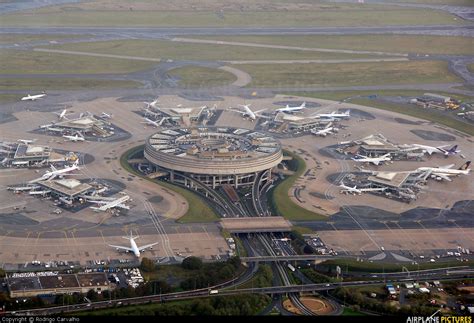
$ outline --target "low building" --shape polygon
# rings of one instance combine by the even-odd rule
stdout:
[[[44,273],[33,273],[13,274],[6,278],[7,285],[11,298],[24,297],[32,297],[40,295],[53,295],[79,293],[86,293],[92,289],[98,292],[114,289],[114,285],[109,282],[105,273],[71,274],[59,274],[52,272],[47,275]]]
[[[62,197],[66,198],[70,200],[77,198],[81,195],[84,194],[93,189],[93,187],[87,183],[83,183],[78,180],[74,179],[58,179],[60,180],[43,181],[39,181],[37,184],[46,189],[51,190],[52,194]]]

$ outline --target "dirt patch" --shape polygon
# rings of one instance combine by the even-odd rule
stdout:
[[[295,314],[302,315],[301,311],[297,308],[294,305],[291,301],[291,300],[288,299],[284,301],[283,304],[284,309],[290,312]]]
[[[325,300],[320,298],[310,297],[304,297],[300,298],[301,302],[309,309],[313,312],[319,315],[327,315],[333,312],[334,310],[333,306],[328,302]]]

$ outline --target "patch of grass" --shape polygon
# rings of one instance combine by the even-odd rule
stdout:
[[[252,76],[252,80],[248,87],[304,87],[315,86],[319,87],[340,86],[347,86],[403,84],[432,83],[442,83],[461,82],[463,81],[449,71],[447,62],[437,61],[407,61],[405,62],[349,63],[327,64],[317,64],[313,63],[307,64],[240,64],[236,67],[245,71]]]
[[[177,222],[182,223],[199,223],[214,222],[220,219],[213,209],[198,195],[186,189],[176,185],[167,182],[159,181],[158,184],[179,194],[183,196],[187,201],[189,206],[187,211],[185,215],[178,219]]]
[[[461,262],[453,260],[440,262],[440,261],[433,263],[422,263],[418,265],[414,265],[405,263],[398,263],[370,262],[365,261],[363,262],[359,262],[353,259],[339,259],[335,260],[328,260],[318,265],[318,267],[329,267],[335,270],[335,266],[340,266],[344,274],[345,270],[356,272],[383,273],[384,272],[401,272],[403,267],[406,267],[409,271],[441,268],[459,266],[471,266],[473,263],[472,259],[467,262]]]
[[[332,35],[328,37],[324,35],[286,35],[238,36],[190,36],[193,38],[226,41],[245,42],[252,43],[301,47],[333,49],[342,49],[368,51],[376,51],[396,53],[448,54],[455,55],[472,55],[472,39],[469,37],[461,37],[418,35],[390,35],[368,34],[366,35]]]
[[[418,106],[407,104],[400,104],[365,98],[355,98],[348,101],[351,103],[357,104],[398,113],[403,114],[433,122],[452,128],[470,135],[474,135],[474,127],[470,124],[454,118],[447,113],[445,113],[432,109],[424,109]],[[301,92],[297,95],[334,100],[339,100],[350,97],[349,93],[355,94],[359,92],[349,92],[341,93],[337,92],[333,93]],[[455,98],[461,98],[467,101],[473,100],[471,98],[458,95],[453,95],[446,93],[446,94]],[[372,95],[377,91],[371,91]],[[296,94],[295,92],[291,94]],[[442,94],[444,93],[436,92]]]
[[[142,272],[143,276],[146,281],[153,281],[160,280],[167,281],[168,277],[170,277],[174,280],[178,281],[182,281],[195,275],[197,271],[193,270],[183,269],[181,265],[161,265],[157,267],[158,269],[152,272]]]
[[[465,22],[444,11],[426,9],[406,8],[382,5],[348,4],[328,4],[313,10],[247,10],[243,11],[221,10],[217,15],[216,11],[202,10],[81,10],[54,10],[46,8],[17,13],[2,15],[2,26],[86,26],[90,27],[99,26],[171,26],[190,27],[207,26],[211,27],[240,26],[252,26],[256,27],[267,26],[369,26],[392,25],[428,25],[451,24],[465,24]]]
[[[0,81],[0,90],[21,90],[38,91],[47,89],[48,90],[75,90],[98,89],[133,88],[137,88],[141,87],[141,83],[135,81],[115,80],[107,80],[80,78],[40,78],[2,78]]]
[[[17,43],[20,44],[33,41],[51,41],[69,39],[75,39],[85,37],[82,35],[66,35],[44,34],[14,34],[2,33],[0,39],[0,44],[13,44]]]
[[[0,103],[9,103],[17,101],[22,97],[21,95],[9,94],[0,94]]]
[[[288,151],[284,151],[285,154],[291,156],[295,160],[296,166],[295,173],[285,179],[273,188],[270,193],[270,201],[275,214],[282,216],[289,220],[326,220],[327,217],[310,211],[296,204],[290,199],[289,192],[296,180],[302,175],[306,168],[306,165],[303,159],[298,156],[294,153]]]
[[[52,53],[18,50],[0,49],[0,74],[91,74],[110,73],[115,74],[126,73],[148,69],[156,63],[152,62],[138,61],[123,59],[98,57],[82,56],[74,55],[73,59],[69,54]]]
[[[180,223],[193,223],[214,222],[220,219],[213,209],[208,206],[207,204],[199,195],[181,187],[173,184],[161,181],[157,181],[146,177],[130,166],[127,161],[132,156],[144,149],[144,144],[130,149],[120,156],[120,163],[123,168],[129,172],[163,187],[183,196],[188,203],[188,211],[176,221]]]
[[[349,307],[345,307],[343,311],[342,316],[366,316],[366,314],[354,310]]]
[[[265,48],[212,44],[205,44],[181,42],[174,42],[167,40],[121,40],[119,41],[85,42],[77,43],[73,43],[44,47],[49,49],[53,48],[62,50],[121,55],[168,59],[185,60],[257,60],[312,59],[323,59],[350,58],[354,56],[350,54],[326,53],[285,49]],[[370,55],[357,55],[356,58],[374,57]]]
[[[472,64],[468,64],[467,67],[470,72],[470,73],[474,73],[474,63]]]
[[[233,83],[237,78],[233,74],[219,69],[213,68],[202,67],[194,66],[186,66],[184,67],[177,68],[168,72],[168,74],[179,78],[179,85],[183,87],[189,88],[204,87],[226,85]]]

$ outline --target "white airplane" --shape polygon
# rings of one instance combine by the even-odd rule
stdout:
[[[26,101],[31,100],[29,101],[34,101],[38,99],[40,99],[46,96],[47,95],[44,91],[42,94],[32,95],[28,94],[27,96],[21,98],[21,101]]]
[[[70,141],[76,142],[79,141],[85,141],[85,138],[81,135],[79,133],[75,133],[77,134],[73,136],[69,135],[63,135],[62,137]]]
[[[328,114],[319,114],[317,115],[321,118],[328,119],[326,118],[333,119],[345,119],[350,118],[350,110],[348,110],[342,113],[338,113],[335,111],[332,112]]]
[[[353,187],[346,186],[342,181],[341,184],[339,186],[341,189],[340,193],[351,193],[361,195],[362,192],[359,188],[358,190],[356,185]]]
[[[280,112],[289,113],[298,112],[306,108],[306,102],[303,102],[300,106],[292,107],[291,107],[288,105],[287,104],[285,108],[283,108],[278,109],[275,111]]]
[[[111,208],[118,207],[120,208],[129,210],[131,208],[123,203],[129,200],[131,198],[127,195],[111,201],[97,200],[89,200],[89,202],[97,204],[102,206],[96,207],[91,207],[94,211],[99,212],[104,212]]]
[[[37,139],[28,140],[24,139],[18,139],[18,141],[23,143],[24,144],[30,144],[36,141]]]
[[[104,118],[111,119],[113,115],[111,114],[105,113],[107,112],[102,112],[101,116],[99,117]]]
[[[58,119],[60,120],[67,119],[66,116],[67,114],[68,116],[67,109],[65,109],[60,112],[61,113],[54,112],[54,114],[58,115]],[[71,114],[73,113],[68,113]]]
[[[250,103],[249,105],[238,105],[244,109],[244,111],[238,110],[240,109],[235,109],[231,107],[228,108],[231,109],[231,110],[241,114],[245,117],[249,117],[252,121],[256,120],[258,115],[260,117],[259,113],[266,110],[267,109],[262,109],[257,111],[253,111],[248,107],[250,107]]]
[[[139,247],[137,245],[135,241],[135,239],[137,239],[140,237],[136,236],[132,236],[132,232],[131,232],[129,237],[123,237],[121,238],[128,239],[130,243],[130,247],[121,246],[113,245],[108,245],[115,248],[118,250],[124,250],[128,252],[133,252],[136,257],[140,257],[140,252],[144,252],[147,249],[151,249],[154,245],[158,244],[158,242]]]
[[[15,192],[28,191],[33,190],[41,187],[39,186],[33,185],[35,186],[31,186],[15,187],[7,187],[7,190],[10,190]]]
[[[160,109],[155,105],[158,103],[158,99],[153,100],[155,101],[149,102],[143,102],[146,104],[146,108],[150,108],[151,107],[156,109]]]
[[[44,196],[52,192],[50,191],[52,190],[43,190],[41,191],[31,191],[30,190],[29,195],[39,195]]]
[[[159,122],[151,120],[151,119],[145,117],[144,120],[146,121],[140,122],[151,126],[154,126],[156,128],[160,126]]]
[[[39,178],[31,181],[28,183],[33,183],[44,180],[51,180],[59,176],[67,175],[71,175],[67,173],[74,171],[74,170],[78,170],[81,168],[77,165],[79,164],[79,160],[76,160],[72,166],[67,166],[64,168],[59,170],[57,169],[52,165],[51,166],[51,171],[49,171],[44,174]]]
[[[454,164],[438,167],[420,167],[415,171],[422,172],[426,172],[427,176],[430,176],[438,180],[443,180],[451,181],[450,177],[461,175],[468,175],[471,170],[469,167],[472,161],[468,161],[457,169],[452,169],[454,166]]]
[[[388,161],[390,161],[391,160],[390,153],[388,153],[380,157],[370,157],[359,155],[353,158],[350,158],[354,161],[359,162],[364,162],[371,163],[378,166],[381,162]]]
[[[451,156],[456,155],[456,154],[461,152],[461,150],[457,150],[458,145],[455,145],[449,149],[443,149],[449,145],[445,145],[437,147],[430,146],[417,144],[411,144],[413,145],[409,145],[413,148],[418,148],[431,155],[434,153],[442,152],[445,156]]]
[[[326,128],[319,130],[314,129],[312,130],[311,131],[312,134],[320,136],[325,137],[329,134],[332,133],[333,129],[334,130],[336,129],[333,127],[326,127]]]

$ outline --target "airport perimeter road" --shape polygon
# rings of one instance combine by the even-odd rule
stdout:
[[[261,27],[258,28],[254,27],[245,28],[241,27],[216,28],[204,27],[193,28],[179,27],[9,27],[3,26],[1,33],[53,34],[81,34],[102,35],[142,38],[156,39],[173,36],[190,35],[286,35],[323,34],[333,35],[358,34],[419,34],[430,35],[463,36],[474,37],[474,25],[418,25],[416,26],[385,26],[363,27]]]
[[[335,289],[339,287],[351,287],[377,285],[381,285],[388,282],[393,283],[409,281],[411,282],[415,279],[409,278],[404,279],[390,280],[357,281],[336,283],[278,286],[260,288],[219,290],[216,294],[209,295],[209,289],[204,289],[182,292],[147,296],[89,303],[91,305],[85,304],[61,306],[46,308],[15,311],[7,311],[6,315],[52,315],[56,314],[114,307],[122,305],[131,305],[144,304],[152,302],[157,302],[221,296],[255,293],[268,294],[272,295],[279,294],[326,291]],[[444,275],[438,274],[428,278],[431,280],[454,280],[464,278],[466,274],[456,274]]]

